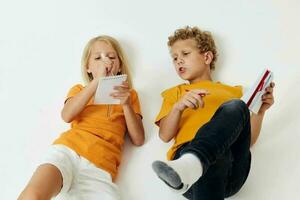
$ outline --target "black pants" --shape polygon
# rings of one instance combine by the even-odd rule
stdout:
[[[216,112],[210,121],[201,127],[192,141],[181,146],[176,152],[174,159],[179,158],[182,154],[189,153],[193,153],[201,160],[203,167],[203,174],[201,178],[184,194],[185,197],[192,200],[222,200],[226,197],[232,196],[239,191],[245,182],[249,174],[251,161],[250,144],[251,137],[250,116],[249,110],[243,101],[239,100],[231,100],[221,105]]]

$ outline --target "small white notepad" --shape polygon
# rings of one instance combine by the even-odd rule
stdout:
[[[257,114],[262,104],[262,96],[265,92],[266,87],[270,86],[270,84],[273,80],[273,74],[270,70],[266,69],[265,68],[254,84],[243,96],[241,99],[242,100],[246,103],[249,108],[253,113]]]
[[[99,80],[97,89],[95,95],[94,104],[120,104],[120,100],[118,99],[114,99],[109,95],[115,91],[113,88],[115,86],[121,85],[123,81],[126,81],[127,77],[126,73],[122,75],[113,76],[101,77]]]

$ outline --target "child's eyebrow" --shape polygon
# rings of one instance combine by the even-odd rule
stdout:
[[[107,53],[101,52],[95,52],[91,54],[95,55],[99,55],[104,54],[111,55],[111,54],[115,55],[117,53],[113,52],[105,52]]]
[[[172,53],[170,50],[170,53],[172,57],[177,56],[177,53]]]

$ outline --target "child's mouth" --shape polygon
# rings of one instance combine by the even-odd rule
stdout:
[[[182,73],[181,74],[185,72],[186,71],[184,67],[179,67],[178,71],[180,72],[178,73]]]
[[[112,75],[112,70],[108,70],[107,68],[106,73],[107,77],[108,76]]]

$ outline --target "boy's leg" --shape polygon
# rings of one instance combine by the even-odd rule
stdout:
[[[56,195],[59,193],[62,187],[62,176],[58,168],[53,165],[49,164],[44,164],[40,166],[39,166],[33,175],[31,179],[26,187],[19,197],[18,200],[47,200]]]
[[[189,143],[185,147],[181,152],[181,155],[188,154],[192,154],[199,158],[201,162],[201,169],[204,175],[209,168],[209,167],[215,163],[218,158],[222,157],[226,151],[230,150],[232,144],[237,141],[239,137],[248,137],[246,135],[250,135],[250,116],[249,111],[246,105],[240,100],[231,100],[231,101],[224,103],[216,112],[212,118],[209,122],[199,129],[194,139]],[[173,171],[169,169],[176,169],[176,167],[171,166],[167,164],[165,169],[160,169],[154,166],[154,170],[159,176],[161,178],[167,177],[168,173]],[[184,179],[183,176],[190,176],[185,174],[180,174],[180,171],[175,177],[173,172],[172,174],[173,178],[164,180],[169,185],[173,186]],[[176,165],[176,161],[171,161],[171,165]],[[196,181],[200,176],[194,179]],[[161,173],[165,173],[163,177]],[[184,184],[194,184],[192,183],[186,183]],[[195,165],[198,163],[194,161]],[[156,162],[155,164],[160,164]],[[177,178],[179,180],[174,180]]]
[[[193,200],[224,200],[225,189],[227,184],[226,180],[232,163],[231,152],[229,151],[221,158],[217,159],[216,163],[210,166],[210,167],[207,171],[198,181],[194,183],[190,189],[184,194],[182,195],[184,196],[188,199]]]
[[[222,157],[217,159],[216,163],[210,166],[207,171],[184,195],[186,198],[194,200],[217,200],[226,198],[231,196],[237,193],[241,188],[245,182],[248,176],[250,169],[251,159],[250,146],[251,134],[247,134],[250,132],[250,123],[248,127],[247,125],[242,131],[247,133],[241,133],[239,138],[232,144],[229,151]],[[176,153],[176,158],[180,157],[180,153],[185,149],[183,147],[182,150]]]
[[[240,137],[232,144],[231,149],[233,159],[231,171],[230,169],[230,175],[228,178],[228,183],[226,187],[225,197],[229,197],[237,193],[241,188],[245,182],[248,176],[250,170],[251,164],[251,154],[250,150],[251,134],[243,134],[242,132],[241,137]],[[252,131],[249,123],[249,127],[245,127],[244,131],[248,132]]]
[[[236,99],[227,102],[221,105],[214,115],[210,121],[199,129],[194,139],[189,143],[186,146],[181,152],[181,155],[188,153],[192,153],[196,155],[200,160],[202,164],[203,168],[203,172],[204,174],[213,163],[226,152],[232,148],[236,142],[238,143],[245,138],[249,138],[251,133],[250,124],[250,114],[248,109],[246,105],[243,101]],[[249,145],[246,143],[244,144],[247,145],[246,149],[249,149]]]

